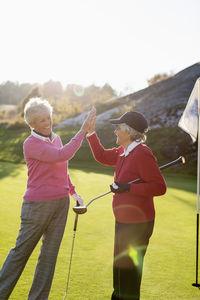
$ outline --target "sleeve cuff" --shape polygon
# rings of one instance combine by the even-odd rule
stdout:
[[[93,133],[89,133],[85,136],[88,137],[89,137],[93,135],[94,133],[95,135],[95,131],[91,132]]]
[[[79,196],[75,193],[70,196],[76,201],[77,200],[77,196]]]

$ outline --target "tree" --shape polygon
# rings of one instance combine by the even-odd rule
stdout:
[[[57,100],[61,98],[62,98],[63,94],[63,88],[60,82],[58,81],[53,81],[51,80],[43,84],[41,91],[43,97],[49,99],[53,99]]]
[[[41,95],[39,87],[38,86],[34,88],[33,88],[23,100],[19,103],[18,108],[19,113],[20,112],[22,118],[24,115],[24,108],[27,102],[32,98],[37,97],[41,97]]]
[[[1,84],[0,87],[0,104],[12,104],[17,105],[28,93],[35,85],[27,83],[20,84],[17,82],[6,81],[6,82]]]
[[[149,86],[150,86],[163,80],[165,80],[171,77],[173,74],[169,75],[166,73],[160,73],[156,74],[151,78],[147,80]]]

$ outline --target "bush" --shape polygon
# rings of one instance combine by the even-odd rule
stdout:
[[[166,73],[159,73],[161,74],[156,74],[151,78],[147,80],[149,86],[153,85],[154,84],[167,79],[173,76],[171,75],[173,74],[169,75]]]
[[[21,117],[15,121],[11,122],[7,124],[7,128],[14,130],[25,129],[26,131],[29,127],[26,123],[22,117]]]

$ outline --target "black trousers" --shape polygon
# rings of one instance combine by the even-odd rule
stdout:
[[[113,266],[113,286],[114,290],[112,295],[111,300],[140,300],[140,288],[142,276],[143,262],[144,258],[150,238],[152,234],[154,225],[154,221],[150,222],[131,224],[127,224],[116,222],[115,227],[114,259]]]

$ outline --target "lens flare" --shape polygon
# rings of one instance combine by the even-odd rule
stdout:
[[[115,266],[119,266],[123,268],[132,268],[132,267],[129,260],[129,263],[126,258],[132,259],[131,260],[136,268],[137,268],[138,272],[142,273],[143,263],[142,251],[145,250],[146,250],[147,245],[139,246],[135,247],[137,246],[130,245],[127,249],[123,251],[116,256],[115,257],[114,262]]]
[[[136,205],[132,204],[133,205],[127,204],[122,204],[114,205],[114,204],[115,199],[113,202],[113,211],[116,218],[117,220],[118,216],[122,218],[122,217],[127,220],[130,218],[131,221],[134,217],[136,221],[136,219],[139,218],[142,223],[146,222],[146,216],[144,212],[143,212],[141,208]]]
[[[147,245],[143,245],[135,247],[131,246],[129,248],[129,256],[133,262],[136,267],[138,268],[138,272],[142,273],[143,263],[143,257],[142,252],[145,251],[146,251]]]
[[[84,87],[75,85],[73,87],[74,94],[78,97],[80,97],[84,95]]]
[[[136,249],[133,249],[135,248],[131,246],[129,249],[129,256],[132,260],[134,264],[134,265],[138,267],[139,265],[139,260],[138,253]]]

